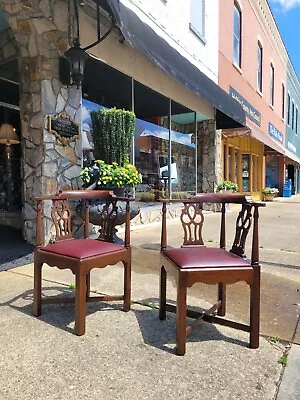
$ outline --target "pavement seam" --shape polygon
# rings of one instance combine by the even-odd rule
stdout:
[[[300,314],[298,311],[298,314],[294,330],[293,334],[289,347],[287,345],[287,349],[285,352],[285,354],[289,355],[291,349],[294,342],[298,327],[300,323]],[[287,366],[287,365],[282,368],[282,370],[279,379],[276,390],[273,400],[276,400],[278,397],[280,388],[283,378],[283,376],[286,370]]]

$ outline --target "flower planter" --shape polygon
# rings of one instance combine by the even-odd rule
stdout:
[[[96,201],[91,202],[89,209],[89,220],[93,225],[100,226],[102,221],[103,208],[105,204],[104,201],[98,200],[94,200]],[[119,226],[125,224],[126,218],[126,202],[122,201],[117,201],[117,209],[118,207],[117,215],[116,226]],[[117,197],[126,197],[126,188],[122,187],[96,187],[97,190],[109,190],[114,192]],[[130,220],[136,217],[139,213],[140,209],[135,202],[130,202]],[[118,230],[115,228],[114,241],[116,243],[123,244],[123,240],[119,238],[116,234]]]
[[[264,201],[273,201],[275,197],[275,194],[264,194]]]
[[[226,189],[223,189],[218,192],[226,194],[232,194],[233,192],[233,190],[229,189],[230,190]],[[232,212],[231,204],[230,203],[226,203],[225,206],[226,213],[227,212]]]

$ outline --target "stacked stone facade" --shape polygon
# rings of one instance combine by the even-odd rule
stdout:
[[[59,143],[53,135],[48,132],[47,127],[48,116],[64,111],[80,124],[81,118],[81,91],[74,87],[68,88],[63,86],[59,79],[59,58],[69,46],[68,42],[66,2],[47,0],[30,0],[26,1],[8,0],[2,0],[2,7],[11,30],[4,34],[12,40],[3,47],[2,54],[9,53],[12,57],[13,48],[18,62],[20,74],[20,104],[23,186],[23,198],[24,237],[29,242],[33,242],[35,238],[35,223],[36,215],[34,197],[55,194],[59,190],[65,188],[78,188],[81,163],[81,157],[78,140],[64,146]],[[45,231],[50,232],[49,221],[46,217],[45,222]],[[47,209],[45,214],[49,216]]]
[[[221,131],[216,129],[216,125],[214,120],[206,120],[198,124],[198,192],[216,192],[217,184],[221,182],[222,178],[222,158],[221,135]]]

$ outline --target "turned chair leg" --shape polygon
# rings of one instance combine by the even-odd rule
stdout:
[[[75,334],[79,336],[84,335],[85,333],[86,306],[86,294],[87,290],[86,283],[86,275],[80,271],[76,273],[76,277],[75,300]]]
[[[176,355],[184,355],[186,351],[186,312],[187,292],[187,288],[185,276],[181,274],[179,274],[177,289],[177,306],[176,315],[177,319],[176,330]]]
[[[35,261],[34,264],[34,292],[33,311],[33,315],[37,316],[37,317],[41,315],[41,305],[42,285],[42,269],[43,263],[42,263]]]
[[[219,316],[225,316],[226,312],[226,285],[223,283],[219,283],[218,286],[218,301],[221,301],[221,305],[218,310],[217,313]]]
[[[131,260],[127,261],[129,262],[123,262],[124,268],[124,299],[123,308],[124,312],[128,312],[130,310],[131,306]]]
[[[250,287],[250,347],[255,349],[259,347],[259,340],[260,318],[260,266],[254,266],[253,283]]]
[[[161,267],[160,280],[160,284],[159,303],[159,319],[161,320],[165,320],[166,318],[166,283],[167,275],[164,266]]]

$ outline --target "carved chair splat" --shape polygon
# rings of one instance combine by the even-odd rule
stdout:
[[[63,191],[55,196],[37,198],[37,238],[34,259],[34,307],[33,314],[40,317],[42,304],[66,303],[75,302],[75,334],[82,336],[85,332],[86,302],[123,300],[123,311],[129,311],[131,303],[131,258],[130,235],[130,207],[129,202],[135,200],[131,198],[119,198],[109,191],[87,190],[75,190],[73,191]],[[116,296],[90,296],[90,271],[94,268],[104,268],[109,265],[113,265],[121,261],[124,266],[124,294]],[[76,277],[75,298],[42,298],[42,267],[44,263],[60,269],[70,269]],[[90,200],[100,200],[105,202],[103,209],[100,235],[98,239],[89,239],[89,208]],[[75,239],[72,234],[71,225],[72,210],[68,201],[82,201],[84,206],[84,239]],[[47,245],[43,245],[42,231],[43,201],[52,201],[51,216],[56,234],[55,242]],[[112,242],[117,215],[117,204],[119,200],[126,202],[126,218],[124,246]]]
[[[198,324],[200,319],[210,322],[217,323],[245,331],[250,332],[250,348],[257,348],[259,344],[260,282],[259,249],[258,222],[259,215],[258,208],[266,204],[253,202],[251,197],[240,194],[218,194],[201,193],[189,199],[162,200],[161,262],[159,316],[161,320],[166,319],[166,311],[176,312],[177,317],[176,334],[176,353],[184,356],[186,349],[186,337]],[[226,314],[226,285],[236,283],[244,280],[250,287],[250,324],[246,325],[220,318]],[[196,312],[187,309],[187,289],[197,282],[218,285],[218,302],[205,313]],[[221,204],[220,248],[206,247],[202,237],[202,230],[204,222],[203,207],[205,203],[214,203]],[[166,216],[168,203],[184,203],[180,219],[183,230],[183,243],[181,248],[167,248],[167,221]],[[232,248],[226,252],[226,203],[241,204],[241,210],[238,215],[236,223],[236,230]],[[175,275],[177,283],[177,306],[166,303],[166,292],[167,272]],[[245,244],[251,225],[253,227],[251,260],[247,260],[245,256]],[[186,328],[186,315],[197,319],[195,323]],[[220,316],[215,316],[215,311]]]

